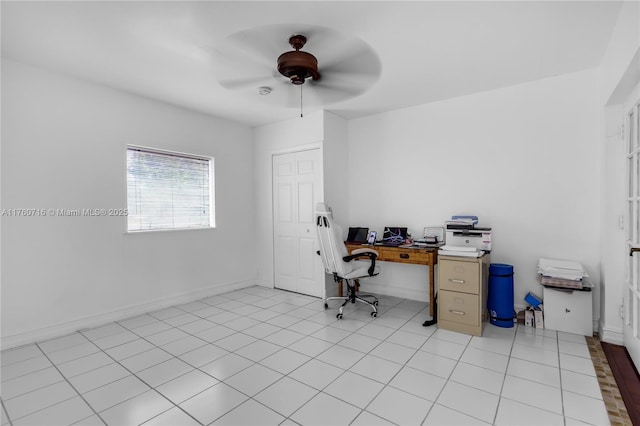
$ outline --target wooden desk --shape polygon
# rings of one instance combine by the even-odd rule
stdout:
[[[438,247],[414,248],[405,248],[390,246],[378,245],[370,246],[359,244],[355,244],[344,242],[350,254],[352,250],[364,248],[371,248],[379,253],[379,257],[375,260],[382,261],[412,264],[428,265],[429,273],[429,286],[430,316],[433,318],[435,274],[434,268],[437,263],[437,257]]]

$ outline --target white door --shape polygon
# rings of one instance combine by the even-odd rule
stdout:
[[[638,370],[640,370],[640,128],[640,99],[639,95],[640,86],[636,86],[631,97],[625,105],[625,120],[624,125],[625,131],[627,163],[627,180],[626,207],[627,225],[626,246],[627,267],[626,280],[624,288],[624,344]]]
[[[315,204],[322,200],[322,165],[320,148],[273,156],[274,253],[274,285],[278,288],[314,296],[322,297],[324,278],[320,257],[316,253],[318,249],[315,221]]]

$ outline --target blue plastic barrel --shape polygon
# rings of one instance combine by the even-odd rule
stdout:
[[[492,263],[489,269],[489,282],[487,307],[490,315],[490,323],[497,326],[507,328],[515,326],[513,320],[515,316],[514,305],[514,287],[513,282],[514,271],[512,265]]]

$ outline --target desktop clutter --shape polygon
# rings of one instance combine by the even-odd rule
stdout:
[[[408,227],[385,227],[381,239],[378,239],[377,231],[362,227],[350,227],[347,239],[348,242],[375,245],[382,245],[412,248],[421,247],[439,247],[439,254],[452,256],[479,257],[491,251],[492,228],[478,226],[478,216],[469,216],[453,215],[450,220],[445,222],[445,227],[425,227],[422,238],[414,240],[408,232]]]

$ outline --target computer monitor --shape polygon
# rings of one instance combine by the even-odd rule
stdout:
[[[368,228],[360,227],[350,227],[347,238],[347,242],[362,243],[367,243],[367,239],[369,230]]]
[[[404,244],[407,237],[407,227],[385,227],[383,235],[383,240],[382,238],[384,244],[395,245],[399,245]]]

